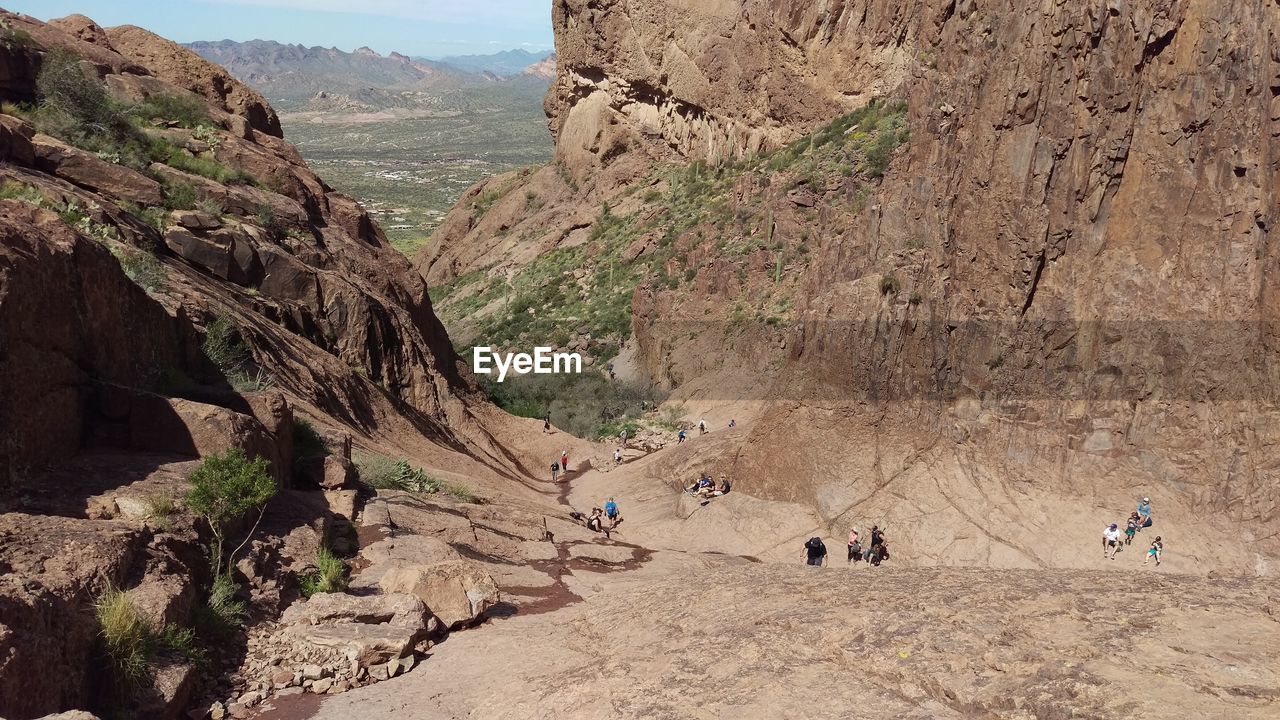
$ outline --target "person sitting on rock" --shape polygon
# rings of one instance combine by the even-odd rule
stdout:
[[[720,477],[720,485],[712,494],[713,497],[718,497],[723,496],[729,493],[731,489],[731,486],[726,474],[722,474]]]
[[[1157,536],[1148,550],[1143,562],[1145,566],[1149,560],[1154,559],[1157,567],[1161,564],[1161,560],[1163,545],[1161,536]]]
[[[1139,516],[1139,520],[1138,529],[1144,529],[1152,526],[1152,509],[1149,497],[1143,497],[1141,501],[1138,505],[1136,511]]]
[[[697,495],[702,489],[711,484],[710,476],[705,472],[701,472],[698,480],[686,488],[686,492]]]

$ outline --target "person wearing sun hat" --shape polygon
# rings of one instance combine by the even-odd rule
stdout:
[[[1139,516],[1138,528],[1141,529],[1147,528],[1152,526],[1152,510],[1150,498],[1144,496],[1137,506],[1136,512]]]

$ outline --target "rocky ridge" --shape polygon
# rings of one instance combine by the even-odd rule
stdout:
[[[467,476],[471,488],[509,483],[521,464],[495,438],[499,417],[477,400],[431,307],[425,284],[356,202],[325,185],[281,137],[277,115],[260,95],[189,51],[136,27],[102,28],[80,15],[45,24],[7,12],[0,19],[0,391],[0,562],[4,577],[0,634],[0,715],[24,719],[71,708],[125,707],[143,717],[178,717],[195,700],[237,690],[233,701],[260,688],[230,680],[252,661],[243,636],[215,644],[204,665],[173,648],[154,651],[143,684],[125,694],[102,656],[95,602],[119,589],[154,634],[191,629],[208,590],[207,528],[181,505],[199,458],[234,448],[266,460],[279,489],[255,529],[233,571],[252,623],[269,623],[298,599],[305,579],[315,574],[321,548],[354,556],[361,486],[356,484],[351,451],[413,457],[416,465],[445,465],[451,482]],[[352,684],[379,678],[390,659],[411,667],[415,645],[465,624],[449,587],[482,588],[466,609],[474,619],[497,600],[497,588],[484,572],[457,558],[404,585],[428,599],[408,640],[385,658],[367,656]],[[308,633],[303,665],[346,652],[342,623],[321,624]],[[322,629],[335,637],[317,646]]]
[[[474,311],[504,312],[484,290],[565,259],[561,283],[592,295],[590,257],[609,273],[630,273],[669,241],[674,249],[658,268],[630,275],[629,332],[612,319],[585,329],[628,342],[617,363],[629,376],[663,383],[717,425],[748,415],[759,419],[726,469],[751,494],[815,507],[835,534],[861,517],[883,518],[906,530],[902,559],[1005,565],[1056,565],[1037,536],[1080,537],[1143,494],[1162,497],[1170,530],[1204,523],[1233,538],[1233,572],[1271,573],[1278,502],[1271,237],[1276,196],[1277,15],[1269,8],[1215,2],[1026,7],[943,1],[829,4],[658,0],[650,3],[568,2],[556,4],[558,78],[546,102],[558,149],[555,165],[472,188],[417,261],[451,324],[488,341]],[[881,178],[868,172],[858,127],[832,139],[833,121],[875,100],[905,103],[905,142],[891,150]],[[1028,516],[1043,523],[992,536],[983,518]],[[690,196],[724,204],[720,217],[678,204]],[[839,147],[845,169],[824,165],[830,147]],[[533,294],[532,319],[552,307]],[[606,220],[636,233],[601,233]],[[710,182],[712,192],[679,189]]]

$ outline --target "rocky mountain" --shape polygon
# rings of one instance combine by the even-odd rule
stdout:
[[[175,718],[206,693],[253,693],[272,656],[256,655],[261,644],[313,664],[341,660],[325,677],[341,689],[375,681],[449,628],[471,620],[496,600],[486,572],[451,554],[407,585],[396,612],[335,611],[279,636],[262,630],[247,647],[245,633],[208,629],[210,607],[241,608],[232,620],[273,621],[300,593],[328,552],[352,553],[357,494],[353,458],[382,456],[393,474],[398,456],[444,471],[411,487],[442,493],[449,482],[457,504],[478,503],[478,491],[523,477],[520,458],[499,447],[503,420],[476,395],[432,309],[425,284],[356,202],[325,185],[282,138],[278,116],[261,95],[187,49],[134,26],[102,28],[80,15],[43,23],[6,11],[0,23],[0,384],[0,716],[24,719],[69,709],[125,710],[139,717]],[[244,539],[227,596],[210,590],[209,525],[183,503],[200,460],[234,450],[265,462],[277,494],[258,517],[232,529]],[[444,584],[464,594],[465,610],[431,612],[412,594]],[[372,638],[383,644],[351,661],[342,649]],[[302,678],[277,682],[301,693]]]
[[[269,98],[290,108],[321,93],[328,95],[351,95],[379,90],[423,93],[433,96],[487,81],[482,75],[429,60],[411,58],[394,52],[385,57],[366,47],[347,53],[335,48],[307,47],[262,40],[243,42],[223,40],[215,42],[196,42],[185,45],[200,56],[225,68],[236,78],[260,91]]]
[[[577,331],[556,341],[614,359],[623,375],[662,384],[715,425],[752,418],[751,428],[712,455],[688,453],[663,468],[664,477],[684,477],[709,463],[720,464],[750,495],[806,505],[835,536],[862,517],[897,527],[900,558],[911,562],[1033,567],[1087,564],[1055,539],[1089,537],[1143,494],[1161,498],[1164,536],[1184,539],[1195,571],[1271,572],[1280,526],[1272,257],[1280,60],[1274,49],[1280,18],[1268,7],[1208,1],[1023,7],[931,0],[906,4],[725,1],[605,3],[570,0],[554,6],[558,75],[545,103],[558,146],[553,166],[498,178],[470,190],[417,261],[456,340],[519,346],[568,326]],[[1202,547],[1203,532],[1233,538],[1226,548]]]
[[[501,77],[520,74],[552,56],[550,51],[532,52],[520,48],[488,54],[447,56],[439,58],[438,62],[467,72],[478,73],[488,73]]]
[[[550,81],[555,79],[556,75],[556,61],[554,53],[524,68],[521,72],[522,75],[540,78]]]

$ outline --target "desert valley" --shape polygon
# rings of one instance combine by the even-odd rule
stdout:
[[[1214,0],[1020,4],[971,0],[558,0],[547,4],[555,51],[440,57],[211,38],[179,44],[138,26],[0,12],[0,718],[558,718],[1231,718],[1280,718],[1280,247],[1271,243],[1280,199],[1280,5]],[[582,371],[477,373],[475,349],[579,357]]]

